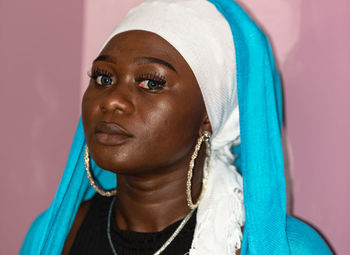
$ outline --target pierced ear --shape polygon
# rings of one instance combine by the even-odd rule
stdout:
[[[209,114],[205,113],[201,126],[199,130],[199,136],[202,136],[204,131],[210,131],[208,132],[212,133],[212,130],[208,115]]]

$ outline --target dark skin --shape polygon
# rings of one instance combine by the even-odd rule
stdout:
[[[186,185],[188,166],[198,138],[205,131],[212,131],[200,89],[192,70],[178,51],[165,40],[156,34],[144,31],[129,31],[114,36],[105,47],[93,64],[90,83],[84,95],[82,105],[82,116],[85,135],[91,156],[101,168],[117,173],[117,199],[115,205],[115,219],[120,229],[141,232],[153,232],[160,231],[175,222],[185,217],[190,211],[186,199]],[[196,161],[192,183],[192,196],[194,203],[199,196],[201,189],[202,172],[205,158],[205,147],[204,142]],[[77,232],[90,205],[88,201],[81,204],[74,222],[65,244],[62,254],[68,254]]]

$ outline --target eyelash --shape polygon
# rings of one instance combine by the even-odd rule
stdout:
[[[138,84],[138,86],[144,89],[149,90],[156,90],[162,88],[163,88],[166,83],[166,81],[163,76],[160,75],[156,73],[146,73],[141,75],[135,80]],[[102,69],[96,68],[95,68],[88,72],[88,76],[92,79],[94,79],[96,83],[97,83],[96,79],[100,76],[106,76],[113,82],[112,76],[113,76],[111,72]],[[147,80],[151,82],[156,85],[157,85],[157,88],[151,88],[150,89],[149,84],[147,84],[148,88],[145,88],[139,85],[143,82]],[[99,84],[99,86],[105,86],[107,85],[103,85]]]
[[[97,68],[94,68],[96,69],[92,69],[89,73],[88,71],[88,75],[90,78],[94,78],[93,79],[98,77],[100,75],[104,75],[110,77],[112,77],[112,73],[111,73],[108,71]]]
[[[146,73],[141,75],[135,80],[138,82],[138,86],[144,89],[149,90],[155,90],[160,89],[164,87],[166,83],[166,81],[163,76],[160,75],[156,73]],[[147,85],[148,87],[148,89],[140,86],[140,84],[147,80],[157,85],[157,88],[150,88],[148,83]]]
[[[101,69],[97,68],[92,69],[89,73],[88,71],[88,76],[92,79],[94,79],[96,83],[97,83],[96,79],[100,76],[105,76],[109,78],[113,83],[112,75],[113,77],[112,73],[106,70]],[[102,85],[98,84],[101,86],[104,86]]]

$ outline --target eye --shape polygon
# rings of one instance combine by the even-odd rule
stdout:
[[[112,73],[103,69],[96,68],[92,68],[91,72],[88,73],[88,75],[92,80],[93,78],[94,82],[100,86],[108,86],[114,84],[113,77]]]
[[[141,75],[135,80],[138,82],[138,86],[144,89],[149,90],[158,90],[164,87],[166,83],[166,81],[164,77],[156,73],[145,73]]]
[[[163,82],[147,79],[140,81],[138,85],[139,86],[145,89],[151,90],[155,90],[160,88],[164,86],[164,83]]]
[[[114,84],[113,83],[113,78],[112,80],[111,76],[105,75],[98,75],[95,79],[96,83],[102,86],[106,86]]]

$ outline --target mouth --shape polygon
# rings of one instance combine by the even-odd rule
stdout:
[[[123,128],[118,125],[118,124],[111,122],[99,122],[95,129],[95,137],[98,143],[102,144],[103,145],[112,146],[121,144],[130,138],[134,137]]]

